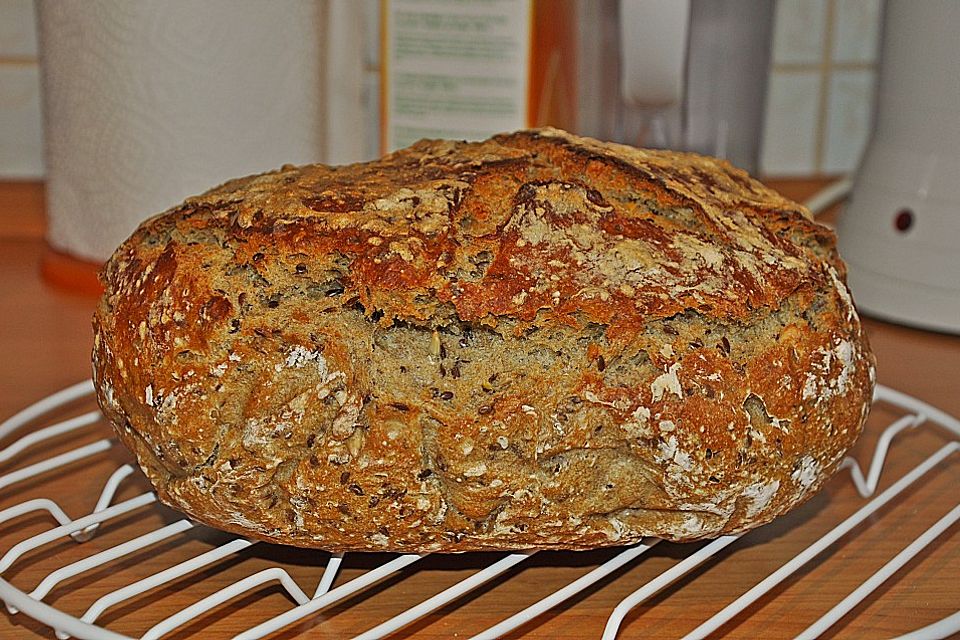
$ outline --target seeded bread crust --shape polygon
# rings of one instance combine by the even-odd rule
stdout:
[[[833,233],[802,209],[720,160],[682,153],[641,150],[543,129],[501,135],[480,143],[424,141],[374,162],[340,167],[298,166],[232,181],[147,221],[115,253],[101,274],[106,290],[95,316],[94,368],[99,403],[165,503],[210,526],[273,542],[332,550],[453,551],[532,548],[578,549],[635,542],[645,536],[690,540],[744,531],[780,515],[810,497],[836,469],[866,420],[874,382],[874,362],[846,287]]]

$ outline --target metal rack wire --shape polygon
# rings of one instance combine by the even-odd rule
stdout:
[[[29,594],[11,584],[4,575],[27,553],[66,537],[82,543],[92,538],[101,524],[156,505],[156,496],[150,491],[114,504],[114,497],[124,480],[135,471],[127,464],[117,467],[105,482],[92,513],[72,520],[53,498],[37,498],[0,509],[0,525],[35,512],[47,512],[59,525],[16,543],[0,557],[0,597],[13,615],[20,612],[50,626],[60,640],[73,637],[95,640],[126,640],[127,636],[97,624],[107,611],[172,583],[177,579],[222,564],[257,542],[238,537],[99,597],[78,618],[44,602],[44,598],[66,581],[202,527],[183,518],[50,571]],[[948,463],[960,449],[960,421],[930,405],[898,391],[880,386],[875,399],[906,413],[885,427],[879,438],[866,476],[856,461],[849,457],[843,463],[861,496],[870,499],[854,513],[684,637],[688,639],[705,638],[750,607],[933,470]],[[344,556],[332,554],[311,596],[279,565],[240,578],[158,622],[138,636],[144,640],[157,640],[234,599],[276,582],[295,603],[292,608],[234,636],[239,640],[259,639],[343,601],[387,577],[399,575],[425,557],[413,554],[398,555],[350,580],[333,587]],[[51,412],[93,393],[91,381],[85,381],[47,397],[0,424],[0,443],[22,431],[27,432],[0,451],[0,471],[24,451],[97,422],[102,418],[96,410],[45,426],[42,419]],[[621,569],[635,562],[660,541],[652,538],[622,550],[572,582],[478,634],[474,639],[497,639],[567,601]],[[797,637],[806,639],[818,637],[873,593],[907,563],[960,520],[959,504],[907,545],[872,576]],[[496,579],[533,557],[534,553],[510,553],[451,586],[355,637],[365,640],[387,636]],[[702,546],[624,598],[611,612],[602,635],[604,640],[615,639],[627,613],[709,560],[739,538],[727,535]],[[887,454],[897,434],[923,425],[942,428],[949,434],[949,442],[876,495]],[[102,438],[60,454],[0,475],[0,491],[42,476],[55,475],[66,466],[118,446],[114,439]],[[941,638],[960,631],[960,612],[901,637],[913,640]]]

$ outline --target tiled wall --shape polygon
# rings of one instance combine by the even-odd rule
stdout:
[[[760,165],[762,173],[769,176],[804,176],[846,173],[856,168],[872,126],[882,6],[882,0],[777,0],[772,55]]]
[[[33,0],[0,0],[0,179],[25,179],[41,177],[43,173],[41,116],[36,33]]]

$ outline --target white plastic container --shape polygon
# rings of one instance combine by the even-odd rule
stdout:
[[[849,268],[848,281],[858,306],[869,314],[930,329],[960,332],[960,196],[960,47],[955,33],[960,22],[960,3],[953,0],[926,0],[922,2],[891,0],[887,3],[881,63],[877,124],[856,180],[850,204],[838,221],[839,249]]]

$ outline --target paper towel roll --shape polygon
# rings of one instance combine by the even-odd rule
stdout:
[[[229,178],[276,168],[285,163],[316,162],[322,158],[322,6],[313,0],[40,0],[38,10],[43,78],[47,174],[48,242],[57,249],[87,260],[102,261],[145,218]]]

